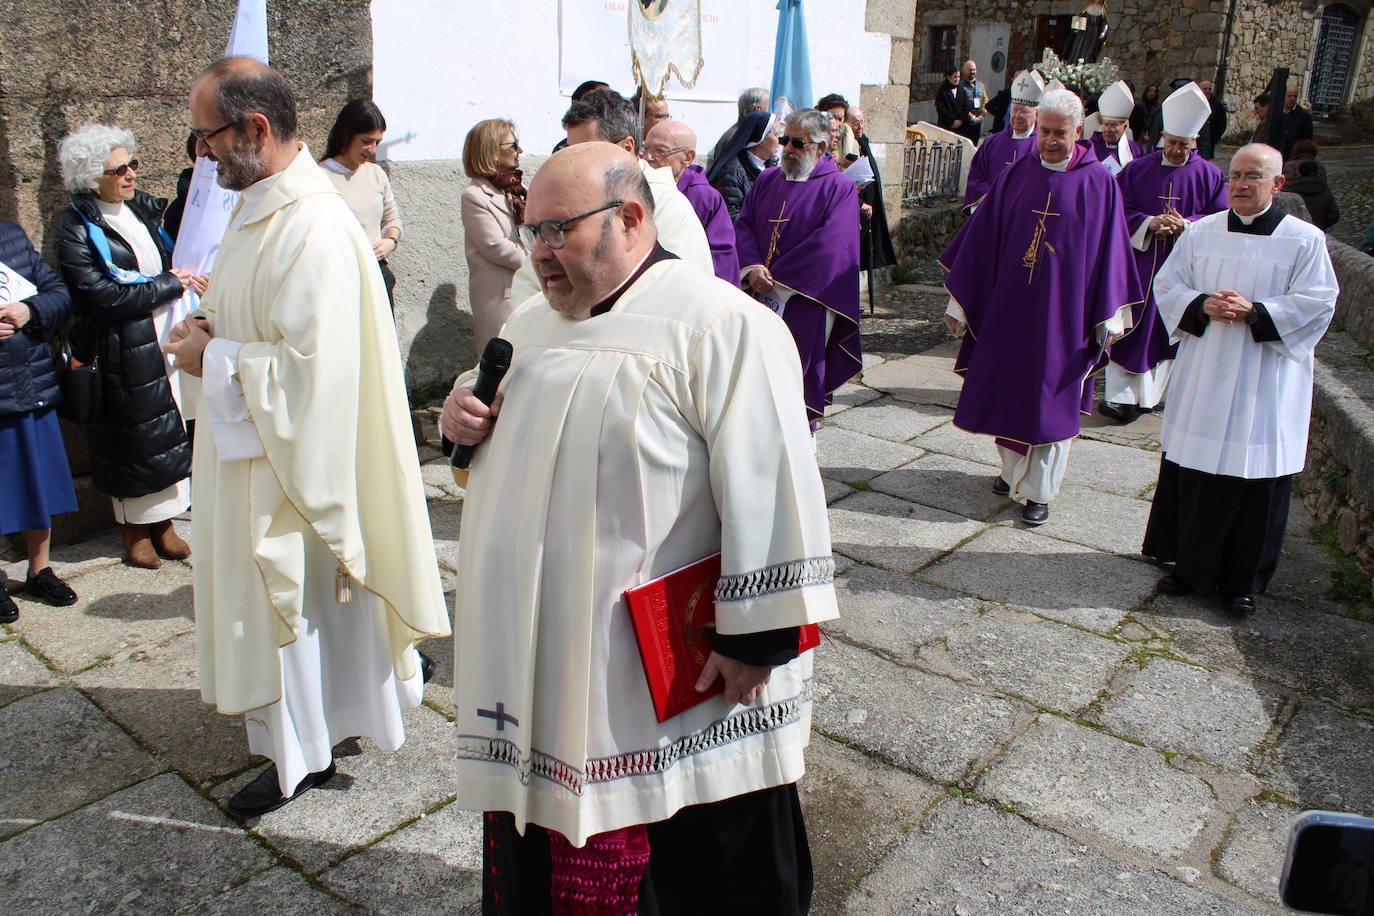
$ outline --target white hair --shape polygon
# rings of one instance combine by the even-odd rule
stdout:
[[[1082,125],[1084,117],[1083,103],[1077,95],[1066,89],[1058,89],[1045,92],[1040,101],[1038,108],[1040,114],[1048,113],[1070,117],[1075,126]]]
[[[754,110],[756,105],[761,103],[763,108],[759,110],[767,109],[769,100],[769,90],[761,87],[756,87],[745,90],[739,97],[738,104],[739,120],[743,119]]]
[[[1240,147],[1232,157],[1232,162],[1244,154],[1248,154],[1258,156],[1264,164],[1265,171],[1270,173],[1265,176],[1271,178],[1283,173],[1283,160],[1281,152],[1273,147],[1263,143],[1254,142]]]
[[[61,142],[58,149],[58,158],[65,188],[73,194],[89,191],[95,188],[105,169],[105,164],[111,152],[118,148],[124,148],[132,158],[137,153],[137,143],[133,134],[125,128],[96,124],[86,124],[67,135]]]

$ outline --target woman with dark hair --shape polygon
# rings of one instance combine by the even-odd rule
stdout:
[[[330,132],[320,164],[359,221],[376,255],[393,311],[395,278],[386,260],[395,250],[404,232],[387,173],[373,161],[386,130],[386,121],[378,108],[371,100],[358,99],[348,102],[340,111]]]
[[[1129,118],[1129,125],[1135,138],[1143,145],[1153,123],[1160,103],[1159,96],[1159,88],[1157,84],[1148,84],[1139,102],[1135,105]]]
[[[738,218],[745,198],[754,181],[764,168],[775,165],[782,122],[774,115],[765,111],[751,113],[742,121],[738,130],[719,158],[713,164],[707,179],[721,194],[725,201],[732,221]]]
[[[178,399],[184,397],[180,370],[170,367],[160,345],[170,331],[172,307],[189,285],[203,295],[208,281],[171,266],[171,244],[160,224],[167,203],[135,188],[139,165],[135,137],[124,128],[87,124],[68,135],[57,149],[64,184],[72,195],[71,206],[59,213],[54,234],[61,277],[70,291],[77,324],[73,337],[81,344],[83,362],[98,365],[102,401],[99,415],[87,425],[94,486],[111,497],[129,565],[157,569],[161,558],[186,559],[191,549],[174,530],[172,519],[190,508],[191,447]]]

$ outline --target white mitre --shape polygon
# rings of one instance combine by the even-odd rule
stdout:
[[[1131,89],[1124,80],[1119,80],[1108,87],[1098,98],[1098,111],[1102,119],[1128,120],[1135,105]]]
[[[1045,83],[1039,73],[1033,70],[1023,71],[1015,77],[1011,87],[1011,102],[1030,106],[1038,106],[1045,89]]]
[[[1175,90],[1162,104],[1163,131],[1174,136],[1188,138],[1196,138],[1211,114],[1211,104],[1196,82],[1191,82]]]
[[[1045,86],[1045,92],[1048,92],[1056,90],[1067,90],[1066,85],[1056,78],[1051,78]]]

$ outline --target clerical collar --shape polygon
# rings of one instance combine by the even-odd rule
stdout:
[[[1174,163],[1168,159],[1167,155],[1161,155],[1161,160],[1164,166],[1177,168],[1186,165],[1192,159],[1192,155],[1190,152],[1190,156],[1181,163]]]
[[[758,157],[750,150],[744,150],[745,153],[750,163],[757,169],[761,171],[767,167],[765,161]]]
[[[1031,137],[1035,132],[1034,127],[1022,134],[1012,131],[1012,138],[1016,140],[1023,140]]]
[[[679,259],[677,255],[667,250],[656,242],[654,247],[634,271],[607,297],[584,313],[573,317],[579,320],[599,316],[610,310],[627,289],[636,281],[652,266],[661,261],[672,259]]]
[[[1055,163],[1047,163],[1041,157],[1040,163],[1044,168],[1058,172],[1066,172],[1068,169],[1073,159],[1073,153],[1066,157],[1062,161]]]
[[[1272,200],[1270,205],[1255,215],[1247,217],[1239,214],[1233,209],[1228,211],[1228,231],[1243,234],[1271,235],[1286,215],[1283,210],[1274,206]]]

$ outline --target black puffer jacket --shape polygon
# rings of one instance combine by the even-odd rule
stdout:
[[[729,162],[723,165],[712,184],[721,194],[724,199],[732,221],[737,220],[742,209],[744,199],[761,170],[754,166],[746,151],[741,151]]]
[[[99,359],[103,399],[101,416],[87,427],[92,456],[92,477],[97,488],[113,497],[130,498],[158,492],[190,474],[191,449],[182,418],[175,404],[151,314],[154,308],[177,299],[183,293],[180,281],[168,271],[171,256],[156,230],[167,202],[139,191],[127,204],[148,229],[162,256],[163,271],[147,284],[121,285],[110,279],[101,268],[82,219],[70,207],[60,212],[54,232],[60,272],[71,292],[77,322],[76,339]],[[75,195],[72,206],[105,231],[115,265],[137,271],[137,259],[128,242],[107,224],[91,194]]]
[[[13,223],[0,221],[0,262],[36,286],[39,292],[24,301],[33,313],[28,323],[17,333],[0,341],[0,416],[9,416],[53,406],[59,401],[60,395],[52,351],[46,337],[66,323],[71,311],[70,296],[67,289],[38,254],[21,227]]]

